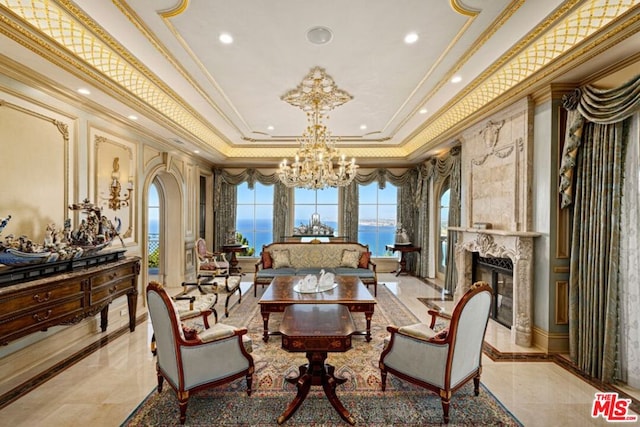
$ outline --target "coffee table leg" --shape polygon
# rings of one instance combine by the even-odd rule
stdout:
[[[288,383],[295,383],[298,389],[297,395],[284,412],[277,419],[278,424],[282,424],[291,417],[300,406],[308,394],[312,385],[322,385],[326,396],[333,407],[338,412],[342,419],[352,425],[356,423],[355,419],[342,404],[335,392],[336,386],[347,382],[346,378],[335,377],[335,367],[329,364],[325,364],[327,352],[323,352],[313,351],[306,354],[309,363],[299,367],[299,376],[295,378],[285,378]]]
[[[323,375],[322,380],[322,385],[326,396],[331,404],[341,417],[345,421],[352,425],[354,425],[356,421],[346,408],[343,405],[335,393],[336,386],[345,382],[346,379],[334,377],[334,367],[330,365],[326,365],[329,369],[328,375]]]
[[[262,312],[263,324],[263,341],[266,342],[269,340],[269,332],[268,325],[270,313],[268,312]]]
[[[368,343],[372,340],[371,331],[371,323],[373,314],[373,310],[369,312],[365,312],[366,324],[366,334],[365,338]]]
[[[308,373],[303,373],[303,369],[301,367],[300,371],[301,375],[297,379],[296,385],[298,389],[296,396],[283,413],[278,417],[277,422],[279,424],[281,424],[288,420],[296,411],[300,406],[305,399],[308,394],[312,384],[312,375]],[[291,382],[288,378],[287,381]]]

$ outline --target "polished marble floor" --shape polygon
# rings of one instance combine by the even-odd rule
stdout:
[[[154,360],[149,350],[151,330],[146,322],[133,333],[126,333],[4,408],[0,410],[0,425],[16,427],[21,426],[119,426],[156,385]],[[482,381],[493,394],[526,426],[586,426],[609,425],[603,418],[592,419],[591,412],[594,395],[598,390],[575,374],[551,361],[493,361],[484,355]],[[442,298],[440,290],[411,277],[380,274],[378,280],[390,289],[422,320],[427,321],[426,308],[416,297]],[[490,322],[485,340],[501,352],[537,353],[535,349],[521,348],[510,343],[509,330],[498,324]],[[250,285],[251,278],[247,275],[243,280],[243,289]],[[638,399],[638,390],[625,390]],[[445,308],[452,303],[444,302]]]

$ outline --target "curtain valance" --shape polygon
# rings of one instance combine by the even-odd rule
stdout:
[[[640,111],[640,74],[625,84],[616,88],[604,90],[588,85],[576,89],[570,94],[563,96],[562,102],[564,108],[568,110],[567,126],[561,164],[559,173],[560,177],[559,191],[561,195],[561,208],[567,207],[572,203],[573,195],[573,173],[580,145],[585,120],[599,124],[612,124],[625,120],[637,111]]]

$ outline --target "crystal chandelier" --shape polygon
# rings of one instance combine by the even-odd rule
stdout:
[[[280,180],[288,187],[298,187],[310,189],[321,189],[327,187],[337,187],[349,185],[356,176],[357,166],[354,159],[347,161],[344,154],[341,155],[335,146],[337,139],[333,137],[323,122],[325,118],[324,113],[351,100],[352,96],[336,87],[333,81],[322,68],[316,67],[306,76],[298,87],[284,95],[282,99],[292,105],[300,108],[307,113],[308,125],[298,141],[300,145],[292,165],[288,164],[286,158],[281,162],[278,173]]]

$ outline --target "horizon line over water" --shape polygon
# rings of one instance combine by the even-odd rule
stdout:
[[[389,252],[384,247],[388,244],[393,244],[395,240],[396,225],[381,225],[379,226],[359,223],[359,235],[358,242],[368,246],[373,256],[394,256]],[[274,242],[280,241],[282,236],[272,236],[272,220],[270,219],[257,219],[255,230],[255,246],[250,236],[254,233],[253,219],[243,220],[238,220],[236,226],[236,231],[241,233],[244,237],[248,239],[250,246],[255,248],[254,256],[258,256],[261,251],[262,246]],[[334,228],[334,236],[341,235],[337,229],[337,221],[323,221],[324,224]],[[308,219],[298,219],[294,226],[301,224],[308,224]]]
[[[396,225],[382,225],[378,226],[374,225],[360,223],[359,228],[359,235],[358,242],[368,246],[373,256],[395,256],[385,250],[385,245],[394,243],[395,239]],[[249,240],[249,245],[255,249],[253,256],[257,256],[261,253],[262,246],[274,242],[280,241],[281,236],[272,236],[272,219],[259,219],[256,221],[255,236],[254,233],[253,220],[239,220],[236,226],[236,231],[240,233]],[[149,220],[149,237],[156,237],[159,233],[159,220]],[[333,221],[324,221],[325,224],[334,228],[334,235],[340,235],[337,229],[337,222]],[[295,223],[297,227],[301,223],[308,223],[308,220],[302,219]]]

